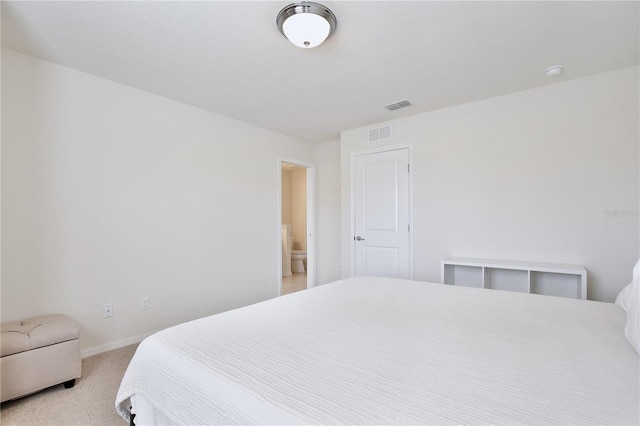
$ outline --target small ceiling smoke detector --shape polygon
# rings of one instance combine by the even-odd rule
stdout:
[[[407,99],[399,101],[386,105],[385,106],[386,108],[391,111],[410,106],[412,105]]]
[[[546,68],[544,72],[547,77],[556,77],[562,74],[564,68],[563,65],[556,65]]]

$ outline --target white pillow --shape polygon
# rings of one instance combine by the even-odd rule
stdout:
[[[627,323],[624,332],[627,339],[636,352],[640,355],[640,276],[636,276],[633,282],[628,286],[630,289],[628,294],[627,307],[626,311],[627,313]]]
[[[630,295],[632,290],[632,286],[633,282],[631,282],[623,288],[617,296],[615,303],[619,307],[626,312],[630,303]]]
[[[638,260],[633,269],[632,282],[623,288],[617,296],[616,301],[615,299],[615,304],[625,311],[627,311],[631,301],[630,302],[633,281],[634,281],[640,276],[640,260]]]

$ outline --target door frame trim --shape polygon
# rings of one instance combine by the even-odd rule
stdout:
[[[282,224],[282,163],[287,163],[306,168],[307,172],[307,198],[306,202],[307,210],[306,214],[307,218],[307,289],[317,286],[316,285],[317,258],[316,255],[317,250],[316,243],[317,239],[316,224],[316,167],[315,163],[305,161],[282,156],[278,156],[277,160],[277,236],[276,240],[277,268],[277,296],[282,296],[282,238],[281,234]]]
[[[355,233],[355,158],[359,156],[406,149],[408,150],[409,172],[409,224],[410,228],[409,237],[409,279],[414,280],[414,226],[413,222],[414,200],[413,190],[414,186],[413,143],[408,142],[362,150],[350,152],[350,232],[349,239],[353,240]],[[350,247],[350,275],[355,276],[355,244],[351,240]]]

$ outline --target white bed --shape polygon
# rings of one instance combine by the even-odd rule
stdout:
[[[132,403],[136,424],[508,424],[639,424],[639,357],[624,337],[625,313],[615,304],[384,278],[355,277],[176,326],[153,335],[142,342],[128,368],[117,395],[116,409],[127,420]]]

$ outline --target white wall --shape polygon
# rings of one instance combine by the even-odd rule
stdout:
[[[409,117],[392,121],[394,140],[387,144],[414,143],[414,185],[415,279],[440,282],[440,259],[451,256],[477,257],[582,264],[588,270],[588,298],[612,302],[618,291],[631,280],[631,270],[639,255],[639,104],[638,67],[632,67]],[[382,145],[366,143],[368,126],[343,132],[341,136],[342,236],[350,231],[349,153]],[[343,276],[350,273],[350,239],[342,239]]]
[[[164,327],[276,296],[278,283],[276,261],[280,238],[277,214],[277,158],[283,156],[314,162],[315,146],[174,101],[14,52],[2,49],[2,321],[61,311],[78,321],[81,327],[81,345],[85,354],[113,347]],[[102,303],[113,302],[114,317],[102,319]],[[139,311],[140,296],[150,296],[151,310]]]
[[[293,249],[307,251],[307,241],[306,237],[307,231],[307,172],[306,168],[297,168],[289,170],[282,170],[281,184],[282,186],[282,224],[288,224],[292,225],[292,235],[294,239],[293,245]]]
[[[340,219],[341,215],[340,208],[341,173],[340,166],[340,140],[316,145],[316,180],[317,208],[317,228],[318,232],[317,245],[317,285],[328,283],[340,278],[341,261],[340,242],[345,235],[341,234]]]
[[[294,238],[293,249],[307,251],[307,171],[304,167],[300,169],[295,169],[291,171],[291,200],[292,233]]]
[[[282,201],[282,224],[284,225],[292,223],[292,197],[291,182],[292,178],[291,171],[287,170],[282,170],[281,175],[281,183],[282,189],[281,193]]]

